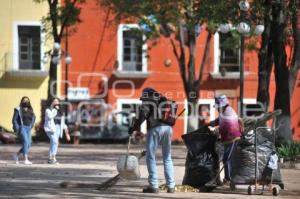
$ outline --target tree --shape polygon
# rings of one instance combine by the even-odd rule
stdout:
[[[260,102],[263,106],[265,112],[268,112],[270,100],[269,88],[270,82],[270,78],[272,70],[273,64],[272,42],[270,42],[271,38],[271,19],[270,15],[271,9],[271,5],[269,4],[265,4],[267,5],[262,5],[265,7],[264,14],[263,18],[265,29],[262,35],[261,40],[261,44],[260,48],[258,52],[258,62],[259,60],[258,69],[258,81],[257,98],[257,102]]]
[[[300,66],[300,35],[299,16],[300,18],[299,11],[299,1],[297,0],[292,0],[294,1],[290,1],[289,5],[290,15],[290,22],[292,29],[292,45],[291,43],[292,55],[290,65],[289,84],[290,98],[292,97],[294,90],[297,77],[299,72]]]
[[[293,0],[291,1],[265,1],[263,5],[267,8],[264,13],[265,31],[262,37],[262,41],[259,56],[259,83],[257,100],[265,105],[265,109],[267,112],[269,105],[269,86],[271,73],[273,64],[274,64],[274,69],[276,86],[276,90],[274,104],[274,109],[281,109],[282,113],[276,121],[277,133],[277,143],[290,142],[291,140],[291,125],[290,127],[291,120],[290,103],[292,96],[300,65],[300,37],[298,23],[299,18],[298,9],[299,5],[298,1]],[[289,48],[291,53],[290,54],[289,61],[285,50]]]
[[[168,38],[172,46],[172,50],[177,60],[186,96],[189,106],[188,115],[189,113],[188,126],[187,131],[189,132],[198,128],[198,114],[197,107],[204,69],[208,61],[209,53],[211,44],[211,40],[217,29],[219,24],[229,21],[237,21],[238,13],[238,7],[235,0],[153,0],[149,1],[145,0],[99,0],[101,4],[109,8],[114,11],[117,19],[132,18],[146,26],[146,31],[142,32],[147,36],[148,41],[163,36]],[[198,43],[197,37],[201,34],[206,37],[204,45],[204,54],[201,56],[196,52],[196,47]],[[200,66],[196,66],[196,57],[203,57],[200,62]]]
[[[43,18],[44,31],[50,34],[54,42],[60,44],[62,39],[65,35],[65,30],[69,27],[73,26],[80,21],[79,15],[81,10],[79,6],[81,4],[86,0],[65,0],[61,1],[57,0],[32,0],[38,3],[41,3],[46,1],[49,7],[49,11],[46,17]],[[47,96],[50,97],[57,94],[56,82],[57,80],[57,63],[50,61],[49,74],[49,78]],[[54,48],[51,54],[51,60],[55,57],[59,56],[60,52]]]

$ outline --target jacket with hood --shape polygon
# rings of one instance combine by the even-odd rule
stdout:
[[[23,126],[23,122],[22,113],[20,106],[19,106],[14,109],[14,112],[12,120],[13,128],[14,132],[19,132],[20,128]],[[33,112],[33,116],[31,124],[30,123],[30,127],[31,129],[34,125],[35,121],[36,118],[34,113]]]

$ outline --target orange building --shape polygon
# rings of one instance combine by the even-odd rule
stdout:
[[[178,102],[180,111],[187,103],[177,62],[173,53],[171,43],[165,38],[160,38],[156,46],[149,50],[146,43],[140,47],[136,44],[142,39],[130,34],[128,28],[133,27],[137,27],[137,24],[117,24],[113,20],[113,14],[108,10],[100,7],[93,1],[87,1],[84,5],[81,12],[81,18],[82,22],[77,27],[76,32],[68,37],[69,54],[73,57],[73,62],[68,67],[68,80],[70,81],[69,88],[73,89],[73,93],[81,88],[87,91],[90,97],[96,97],[105,99],[107,103],[111,105],[113,110],[122,110],[130,108],[132,104],[136,104],[140,103],[139,99],[141,92],[144,87],[152,87]],[[206,66],[200,93],[199,108],[203,111],[212,119],[215,117],[214,102],[214,96],[222,93],[228,96],[233,107],[238,111],[239,83],[239,49],[231,50],[225,50],[220,48],[220,41],[224,36],[220,34],[216,33],[210,45],[209,62]],[[245,67],[244,98],[244,103],[249,104],[256,103],[256,97],[258,82],[258,60],[256,52],[245,52],[244,63]],[[300,133],[300,85],[299,76],[297,82],[291,105],[292,121],[292,128],[295,133],[294,137],[299,139]],[[185,116],[179,119],[174,128],[174,139],[179,139],[182,134],[186,132],[187,120]],[[197,54],[197,62],[199,62],[203,53],[206,33],[202,32],[198,37]],[[270,88],[271,100],[270,110],[272,110],[275,91],[275,83],[274,75],[272,75]],[[65,69],[63,66],[62,71],[62,79],[65,79]],[[225,75],[220,72],[225,68],[226,71]],[[145,51],[149,52],[149,56],[146,55]],[[70,94],[69,99],[73,98]]]

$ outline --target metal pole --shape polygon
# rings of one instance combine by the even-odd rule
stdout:
[[[245,35],[241,34],[241,38],[240,51],[240,96],[239,100],[240,104],[239,102],[240,110],[240,117],[243,118],[244,114],[243,100],[244,96],[244,36]]]
[[[65,105],[66,103],[65,108],[65,114],[67,118],[68,115],[68,105],[67,107],[68,99],[68,65],[69,64],[65,63]],[[66,32],[65,47],[65,57],[68,56],[68,29],[66,26]]]

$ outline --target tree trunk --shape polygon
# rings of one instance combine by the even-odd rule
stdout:
[[[197,99],[193,98],[188,98],[188,110],[187,127],[187,133],[189,132],[196,131],[194,130],[198,129],[199,118],[199,114],[197,108],[198,110],[198,97]]]
[[[300,67],[300,28],[298,24],[299,18],[300,17],[296,10],[292,18],[293,39],[294,45],[292,59],[291,65],[290,67],[289,84],[290,98],[292,98],[293,93],[298,74]],[[299,5],[295,5],[293,6],[297,6]]]
[[[292,138],[291,133],[291,119],[290,104],[289,81],[289,70],[287,66],[287,57],[285,49],[285,38],[284,31],[286,27],[285,17],[283,13],[283,9],[284,9],[282,4],[278,4],[273,6],[272,13],[273,18],[272,29],[272,36],[273,50],[275,69],[275,78],[276,84],[275,103],[274,109],[282,109],[282,114],[278,117],[276,121],[277,133],[276,143],[280,144],[281,143],[287,143],[291,142]]]
[[[269,105],[270,99],[269,90],[270,78],[272,70],[273,61],[272,46],[272,42],[270,42],[271,20],[270,22],[269,16],[266,16],[264,22],[265,20],[265,29],[262,35],[261,47],[259,51],[258,57],[259,61],[258,83],[257,98],[257,102],[261,103],[262,107],[263,105],[264,112],[268,112]]]
[[[57,64],[52,63],[52,62],[51,60],[49,71],[48,89],[47,93],[48,99],[52,97],[55,97],[57,93]]]

